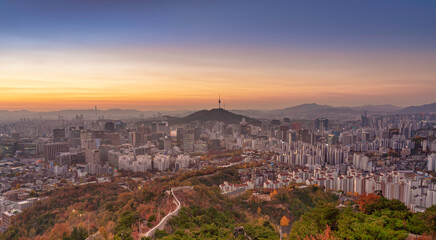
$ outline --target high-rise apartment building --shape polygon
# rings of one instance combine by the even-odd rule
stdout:
[[[58,153],[65,152],[69,152],[69,144],[65,142],[62,142],[58,143],[53,143],[45,144],[44,147],[44,159],[47,161],[51,161],[56,160],[56,157]]]

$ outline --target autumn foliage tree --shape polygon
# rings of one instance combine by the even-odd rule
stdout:
[[[274,190],[274,191],[270,193],[270,196],[272,200],[278,193],[277,190]]]
[[[262,211],[260,207],[258,207],[257,212],[258,215],[260,215]]]
[[[338,238],[334,237],[332,233],[331,228],[330,226],[327,226],[324,232],[316,235],[314,236],[308,236],[303,240],[339,240]]]
[[[64,223],[59,223],[61,224],[55,224],[53,228],[51,230],[47,235],[47,239],[61,239],[64,237],[69,236],[71,232],[69,227],[68,224]]]
[[[380,197],[381,196],[371,193],[369,194],[363,194],[358,196],[356,200],[357,205],[358,203],[359,209],[359,210],[365,213],[367,213],[367,211],[366,207],[368,204],[372,204],[378,201]]]
[[[289,226],[290,220],[290,219],[285,216],[283,216],[280,221],[280,226],[284,227],[285,226]]]

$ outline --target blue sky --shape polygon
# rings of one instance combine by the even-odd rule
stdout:
[[[432,1],[260,1],[256,0],[244,1],[136,1],[71,1],[3,0],[0,4],[0,28],[2,32],[2,38],[20,38],[53,43],[57,42],[81,45],[156,44],[181,44],[224,45],[285,46],[306,46],[340,48],[417,48],[436,47],[436,2]]]

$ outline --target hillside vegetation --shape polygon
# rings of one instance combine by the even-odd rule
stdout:
[[[436,207],[429,208],[425,213],[411,214],[402,203],[396,200],[389,200],[377,195],[361,196],[339,208],[338,196],[317,186],[303,187],[296,185],[277,190],[251,190],[238,197],[231,199],[221,194],[218,185],[224,181],[238,182],[238,173],[236,168],[229,169],[210,169],[179,174],[169,177],[147,181],[143,184],[127,179],[114,179],[109,183],[65,187],[45,194],[46,198],[23,212],[9,229],[0,236],[0,240],[27,239],[45,239],[82,240],[91,235],[99,239],[135,239],[158,223],[160,219],[175,208],[172,196],[166,191],[176,186],[193,186],[193,188],[176,191],[175,195],[182,203],[182,208],[178,215],[170,220],[163,231],[156,231],[155,238],[160,239],[244,239],[246,235],[254,239],[279,239],[279,231],[285,239],[405,239],[409,233],[431,236],[436,236]],[[271,201],[261,202],[254,198],[253,192],[270,196]]]

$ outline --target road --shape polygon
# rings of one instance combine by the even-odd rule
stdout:
[[[145,237],[149,237],[153,236],[156,230],[156,229],[163,230],[167,222],[172,216],[177,215],[181,208],[181,204],[180,202],[174,193],[174,191],[178,191],[179,190],[188,188],[193,189],[193,187],[191,186],[180,186],[182,187],[177,187],[171,188],[171,193],[177,205],[177,208],[173,211],[168,214],[154,227],[147,232],[143,234],[140,234],[140,238]],[[98,230],[96,233],[85,239],[87,240],[91,240],[95,238],[100,234]]]
[[[156,229],[163,230],[167,222],[172,216],[177,215],[181,208],[181,204],[174,193],[174,191],[176,191],[185,188],[190,188],[188,187],[178,187],[174,188],[171,188],[171,193],[177,205],[177,208],[173,211],[167,214],[157,225],[152,228],[147,232],[140,237],[149,237],[153,236],[156,230]]]

